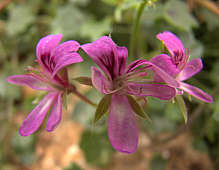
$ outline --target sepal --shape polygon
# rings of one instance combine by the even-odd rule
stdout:
[[[180,95],[176,95],[175,100],[176,98],[176,102],[178,105],[184,118],[185,123],[187,123],[188,118],[188,114],[187,110],[186,105],[182,96]]]
[[[145,119],[146,119],[151,122],[151,120],[148,115],[147,115],[143,109],[133,97],[129,95],[126,95],[130,105],[131,105],[132,108],[134,112],[135,113],[139,116]]]
[[[98,104],[95,114],[94,123],[95,123],[99,120],[100,120],[103,115],[107,112],[110,106],[111,97],[110,93],[109,95],[105,95],[100,101]]]

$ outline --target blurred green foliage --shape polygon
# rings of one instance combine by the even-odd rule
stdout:
[[[20,137],[17,132],[18,128],[14,123],[18,111],[27,116],[27,113],[21,112],[30,112],[33,107],[32,102],[34,96],[30,95],[23,96],[24,91],[19,87],[6,83],[5,79],[8,75],[24,73],[24,68],[30,65],[35,65],[35,47],[39,39],[46,35],[54,33],[62,33],[65,40],[75,39],[81,43],[91,42],[103,35],[110,35],[115,42],[120,45],[124,45],[128,47],[132,25],[137,10],[142,0],[52,0],[48,1],[42,0],[17,0],[10,3],[0,10],[0,111],[0,168],[10,165],[10,160],[11,154],[7,154],[9,149],[13,151],[12,155],[18,159],[22,164],[31,164],[35,159],[35,143],[37,140],[37,136],[31,136],[27,138]],[[194,140],[194,147],[208,153],[214,163],[215,167],[219,167],[219,93],[218,89],[219,77],[219,17],[207,8],[197,5],[194,11],[189,11],[185,0],[152,0],[149,4],[149,0],[142,16],[136,44],[137,57],[148,59],[160,53],[161,44],[156,38],[156,34],[162,31],[167,30],[174,32],[181,38],[184,44],[189,50],[191,58],[199,57],[203,58],[204,70],[192,78],[189,82],[214,95],[214,103],[208,104],[196,121],[192,128],[192,132]],[[72,113],[72,120],[81,122],[88,129],[84,131],[80,144],[81,148],[84,152],[87,162],[92,164],[104,166],[109,163],[114,152],[108,140],[105,128],[106,123],[105,118],[93,127],[92,123],[94,118],[95,108],[78,101]],[[184,123],[179,107],[175,104],[169,103],[152,98],[147,98],[146,112],[152,120],[152,124],[144,121],[140,121],[142,133],[146,130],[155,135],[165,132],[175,132],[177,128]],[[90,76],[90,71],[91,61],[86,55],[82,54],[85,62],[78,66],[73,66],[80,71],[80,75],[75,75],[73,71],[69,75],[73,78],[81,76]],[[155,155],[150,164],[152,170],[164,168],[166,161],[160,157]],[[97,104],[102,96],[93,89],[84,94],[91,99]],[[188,108],[188,119],[200,102],[192,99],[193,103],[186,99],[186,104]],[[65,169],[80,169],[75,163]],[[219,5],[219,1],[215,0],[216,4]]]
[[[150,170],[165,170],[165,166],[167,162],[161,155],[157,154],[156,153],[152,159],[151,158],[150,165]]]
[[[82,170],[76,163],[72,163],[71,165],[63,169],[64,170]]]
[[[84,152],[86,161],[89,163],[101,166],[105,165],[110,163],[110,160],[112,155],[114,151],[108,139],[107,134],[106,128],[102,127],[102,129],[100,130],[88,130],[84,131],[81,139],[80,146],[81,148]]]
[[[26,164],[32,164],[35,159],[35,154],[34,156],[35,148],[35,137],[34,135],[26,137],[25,138],[21,136],[17,133],[15,133],[11,140],[11,142],[12,148],[21,161]]]

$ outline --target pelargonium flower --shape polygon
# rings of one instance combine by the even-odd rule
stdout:
[[[185,49],[184,46],[178,37],[172,33],[168,31],[166,31],[157,35],[157,38],[162,41],[167,49],[168,49],[170,56],[163,54],[157,56],[151,59],[150,61],[162,69],[167,73],[176,79],[180,86],[176,89],[178,94],[182,94],[183,92],[184,91],[197,98],[205,102],[209,103],[213,102],[213,98],[209,95],[200,89],[198,88],[183,82],[183,81],[188,79],[199,72],[200,72],[203,67],[202,61],[200,58],[196,58],[189,61],[188,62],[189,56],[188,50]],[[157,82],[162,81],[163,78],[162,78],[158,75],[157,74],[156,79]]]
[[[69,90],[74,90],[75,87],[69,83],[68,79],[66,66],[75,63],[82,62],[83,60],[78,53],[76,53],[80,46],[79,42],[73,41],[67,41],[61,44],[58,43],[61,41],[62,35],[58,34],[56,35],[49,35],[41,39],[38,43],[36,49],[37,61],[42,69],[29,68],[29,73],[22,75],[17,75],[9,76],[6,80],[10,83],[18,85],[23,85],[27,86],[36,90],[40,90],[48,92],[48,93],[32,111],[24,121],[19,129],[19,133],[23,136],[27,136],[35,132],[39,128],[43,121],[46,115],[51,107],[51,111],[48,120],[47,127],[47,131],[52,131],[56,128],[60,121],[62,116],[62,97],[63,93]]]
[[[94,86],[97,90],[103,94],[107,95],[111,95],[109,115],[108,118],[108,133],[109,139],[113,147],[118,151],[127,153],[131,153],[135,151],[137,147],[138,141],[138,130],[133,108],[130,102],[128,97],[129,95],[142,96],[151,96],[159,98],[163,100],[168,100],[175,96],[175,89],[166,85],[162,84],[156,83],[152,80],[147,80],[148,83],[140,81],[139,83],[138,79],[143,79],[147,74],[145,71],[149,68],[153,67],[153,64],[144,60],[137,60],[128,65],[126,65],[128,54],[126,47],[120,47],[115,44],[109,36],[104,36],[92,43],[85,44],[80,47],[91,57],[91,58],[100,68],[104,74],[100,70],[95,67],[92,67],[92,82]],[[176,82],[170,76],[160,69],[154,64],[154,69],[158,72],[160,76],[165,77],[169,77],[168,82],[176,85]]]

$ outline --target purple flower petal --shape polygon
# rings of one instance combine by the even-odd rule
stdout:
[[[98,91],[104,94],[108,94],[112,92],[110,89],[112,88],[111,85],[111,84],[103,75],[98,69],[92,66],[91,68],[92,72],[92,83],[97,90],[98,88]]]
[[[57,63],[61,63],[62,61],[63,56],[68,56],[75,53],[76,52],[77,52],[80,46],[80,45],[77,41],[69,40],[71,41],[67,41],[55,47],[51,52],[50,60],[50,64],[52,64],[56,65]],[[83,60],[82,58],[81,60]],[[60,59],[61,61],[59,61]]]
[[[135,117],[132,109],[126,97],[122,95],[118,95],[114,94],[113,96],[112,94],[110,109],[108,120],[108,133],[109,139],[112,145],[117,151],[127,153],[132,153],[136,150],[138,143],[138,129]]]
[[[57,126],[61,120],[62,114],[62,93],[58,93],[56,99],[54,101],[51,112],[50,111],[50,115],[48,119],[47,127],[47,131],[49,131],[49,132],[54,130]]]
[[[128,55],[128,51],[126,47],[121,47],[117,46],[114,52],[116,55],[115,57],[118,58],[118,66],[115,74],[117,75],[121,75],[124,74],[126,68],[126,64]]]
[[[182,43],[178,37],[174,34],[170,32],[166,31],[165,32],[158,34],[157,37],[159,40],[163,41],[164,44],[168,50],[171,55],[172,58],[174,62],[181,71],[183,67],[184,67],[188,59],[189,55],[187,49],[187,54],[185,53],[185,49]]]
[[[27,74],[23,75],[15,75],[7,77],[6,81],[7,80],[10,83],[18,85],[22,85],[30,87],[36,90],[43,90],[48,91],[52,89],[46,84],[46,83],[30,74]]]
[[[166,54],[162,54],[157,56],[156,56],[151,59],[150,62],[154,64],[163,70],[168,74],[173,77],[177,75],[179,72],[179,70],[173,62],[171,58],[167,55]]]
[[[137,96],[151,96],[156,97],[162,100],[169,100],[175,96],[176,92],[175,88],[170,87],[166,85],[156,84],[144,84],[131,83],[127,84],[126,92],[129,94]]]
[[[152,68],[157,75],[155,75],[155,80],[155,82],[157,77],[156,76],[159,75],[161,79],[162,80],[168,84],[169,85],[173,87],[179,87],[179,85],[178,81],[175,80],[174,77],[171,76],[165,71],[161,68],[155,64],[151,62],[146,62],[152,66]]]
[[[82,62],[83,60],[79,54],[74,52],[75,53],[70,53],[60,57],[56,62],[55,66],[53,70],[52,77],[54,77],[57,73],[58,71],[64,67],[65,67],[74,63]]]
[[[157,34],[157,38],[162,41],[163,41],[164,44],[170,53],[172,57],[173,56],[175,55],[175,52],[180,51],[184,53],[185,49],[184,46],[179,38],[174,34],[168,31],[165,31],[165,32]]]
[[[58,45],[62,38],[62,34],[58,34],[56,35],[49,35],[41,39],[38,43],[36,48],[36,52],[39,64],[47,71],[48,71],[47,64],[48,66],[49,59],[52,49],[54,49],[57,45],[58,47]]]
[[[116,48],[116,44],[112,41],[112,39],[107,36],[104,36],[99,39],[95,41],[92,43],[85,44],[80,47],[86,52],[97,65],[101,68],[108,78],[112,79],[115,77],[114,72],[114,70],[118,70],[118,57],[115,58],[115,56],[114,52]]]
[[[138,67],[144,65],[146,65],[146,62],[148,61],[140,59],[138,60],[136,60],[129,64],[126,68],[126,72],[129,73],[127,72],[132,72],[134,70]]]
[[[51,50],[55,48],[58,45],[62,38],[62,34],[59,34],[55,35],[49,35],[45,37],[44,37],[41,39],[40,40],[37,45],[36,49],[36,53],[39,60],[41,60],[41,57],[44,56],[48,56],[51,52]]]
[[[182,81],[187,79],[191,77],[197,73],[201,70],[202,70],[203,66],[202,61],[200,58],[195,58],[197,59],[193,59],[186,64],[184,68],[177,77],[178,80]]]
[[[181,82],[180,85],[181,85],[180,88],[181,89],[193,96],[203,101],[208,103],[212,103],[213,101],[213,100],[212,96],[209,95],[200,89],[191,85],[190,85],[186,83]]]
[[[77,52],[80,46],[80,45],[77,41],[72,40],[68,41],[67,41],[57,46],[53,49],[52,48],[51,55],[54,59],[55,62],[57,60],[63,56],[65,56],[65,55],[73,52]]]
[[[56,93],[50,93],[44,97],[41,101],[32,111],[27,117],[24,121],[19,129],[19,132],[21,136],[27,136],[35,132],[40,126],[46,115],[49,110],[49,109],[53,102],[56,97]]]

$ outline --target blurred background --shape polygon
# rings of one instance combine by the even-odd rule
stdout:
[[[219,170],[219,89],[218,85],[219,79],[219,0],[148,0],[141,19],[134,54],[128,59],[141,58],[148,59],[160,53],[161,44],[156,38],[156,34],[165,30],[171,31],[177,34],[189,50],[191,58],[201,57],[204,64],[204,69],[194,77],[187,81],[214,96],[214,102],[210,104],[205,104],[193,98],[189,101],[186,95],[185,99],[189,114],[189,121],[185,127],[183,118],[177,105],[152,98],[147,98],[147,105],[144,106],[147,113],[152,118],[152,124],[145,120],[137,118],[140,131],[139,146],[134,154],[129,155],[116,152],[112,147],[108,139],[106,130],[107,126],[105,117],[96,124],[92,124],[95,108],[84,103],[75,96],[69,96],[68,108],[64,111],[62,121],[55,131],[47,133],[44,125],[34,134],[28,137],[21,137],[18,133],[18,129],[22,122],[35,106],[39,96],[39,92],[30,89],[9,84],[4,80],[7,76],[15,74],[23,74],[27,66],[36,66],[35,47],[40,38],[49,34],[63,33],[63,41],[74,39],[82,44],[93,41],[104,35],[111,35],[112,39],[119,45],[129,47],[132,25],[138,8],[143,0],[0,0],[0,170],[137,170]],[[85,62],[69,67],[71,79],[81,76],[90,76],[90,67],[92,63],[88,56],[81,52]],[[94,89],[80,85],[79,91],[97,103],[102,96]],[[78,83],[72,82],[78,87]]]

